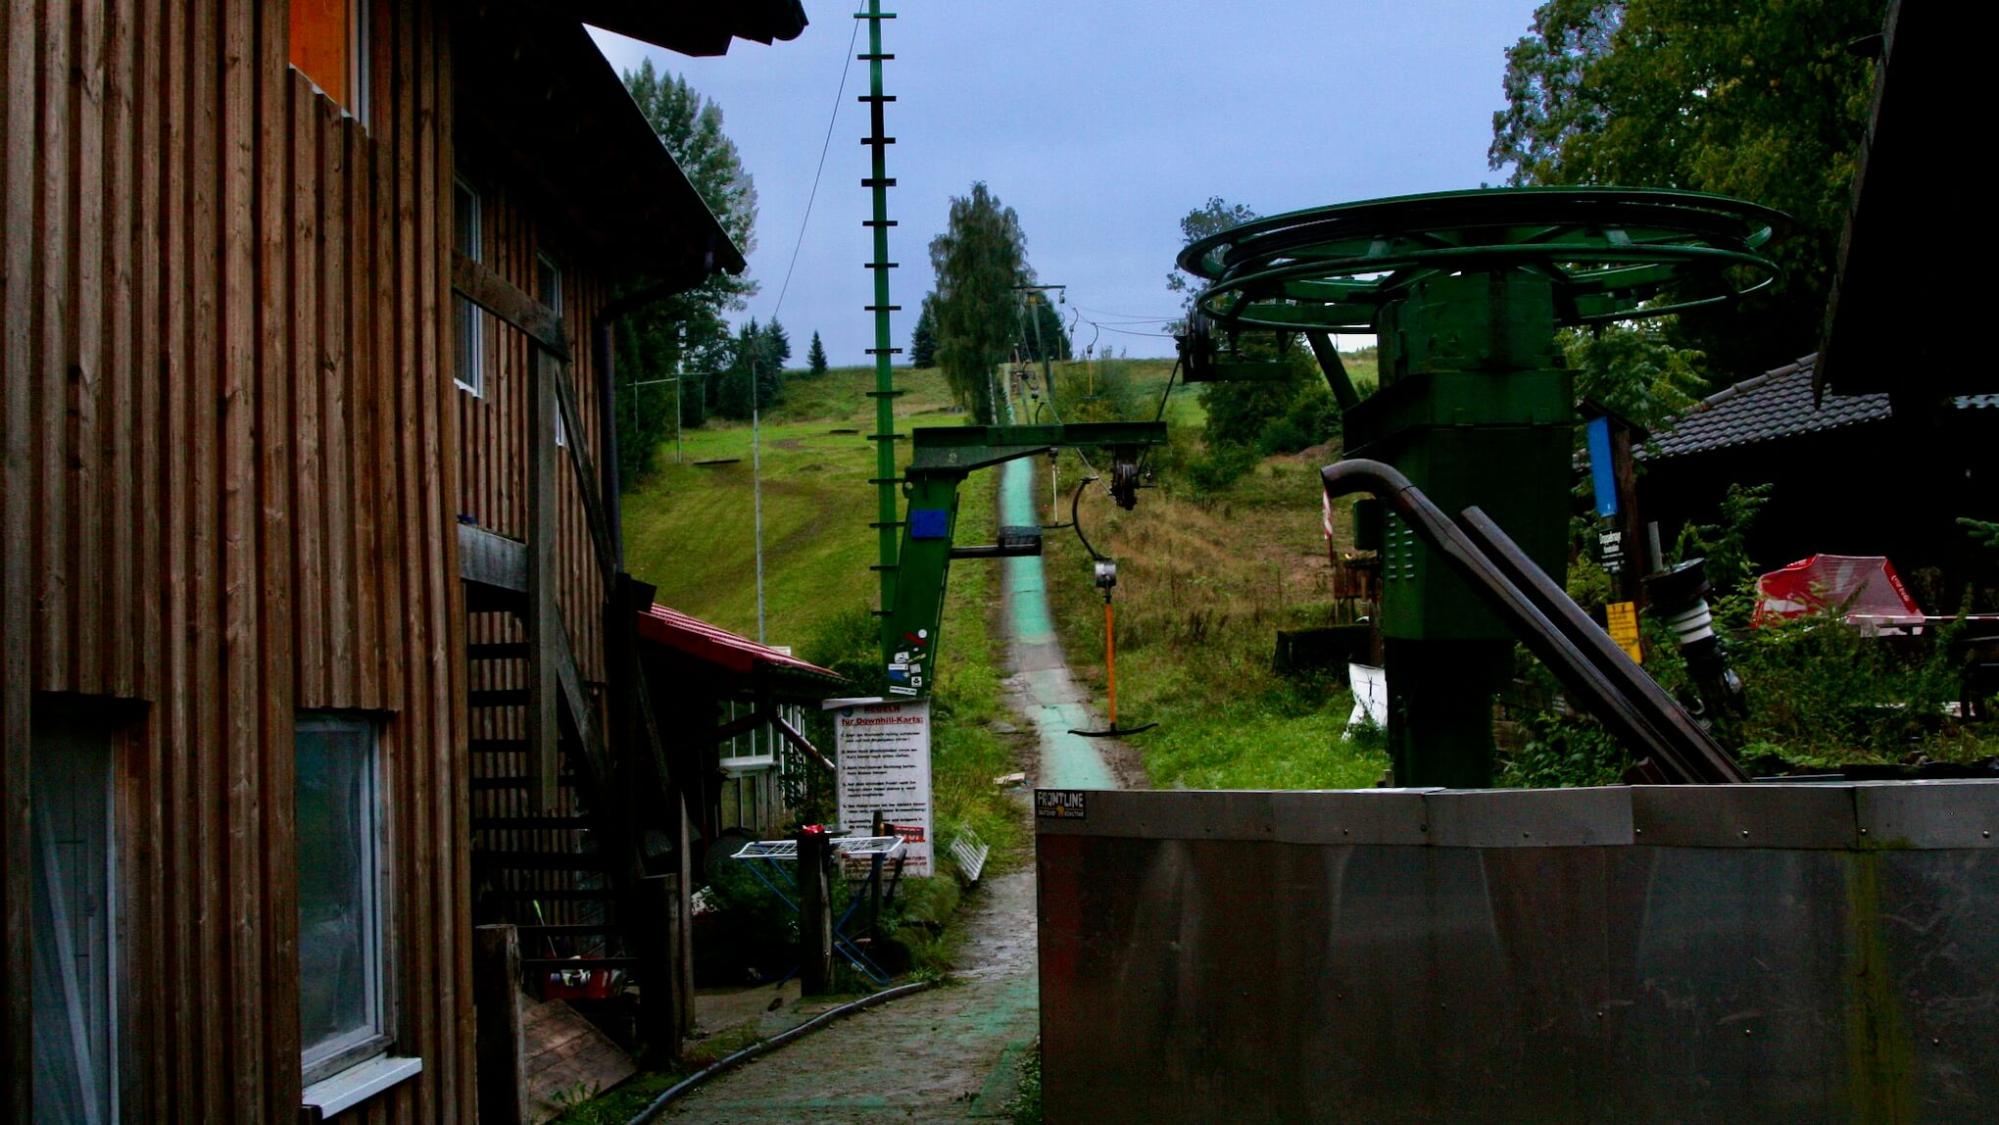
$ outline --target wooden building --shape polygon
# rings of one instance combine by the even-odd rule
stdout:
[[[501,1075],[479,1073],[474,1047],[475,866],[502,890],[560,863],[532,853],[591,850],[612,894],[648,876],[636,801],[593,803],[594,850],[577,845],[578,786],[660,793],[630,625],[644,594],[618,571],[607,364],[614,290],[645,300],[742,261],[639,116],[578,20],[701,54],[800,33],[797,0],[714,6],[481,4],[463,0],[11,0],[0,28],[0,207],[0,368],[0,803],[6,949],[0,1114],[13,1121],[468,1120]],[[629,930],[641,924],[613,900],[601,916]],[[513,1112],[489,1093],[480,1117]]]

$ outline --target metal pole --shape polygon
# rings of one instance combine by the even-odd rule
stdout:
[[[880,0],[869,0],[866,11],[855,15],[870,22],[868,52],[858,58],[869,63],[870,91],[859,98],[870,107],[871,131],[863,141],[871,149],[871,172],[861,185],[871,190],[871,217],[863,223],[871,230],[873,255],[867,267],[872,273],[873,300],[866,310],[874,314],[875,346],[868,350],[875,362],[875,432],[870,437],[876,444],[876,473],[871,482],[877,487],[877,512],[874,527],[878,535],[879,612],[882,616],[882,657],[885,664],[893,648],[890,622],[896,603],[899,546],[898,499],[893,405],[896,394],[892,370],[891,312],[898,308],[890,303],[889,270],[895,265],[889,260],[887,188],[895,183],[886,174],[886,148],[891,141],[885,130],[883,71],[882,21],[895,15],[882,12]]]
[[[755,552],[755,575],[758,640],[760,644],[765,643],[765,608],[763,543],[761,513],[760,440],[760,397],[756,365],[753,354],[749,366],[752,383],[753,457],[753,509]]]

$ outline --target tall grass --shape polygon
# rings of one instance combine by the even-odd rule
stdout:
[[[1272,671],[1275,630],[1331,623],[1327,549],[1320,527],[1317,471],[1326,456],[1252,456],[1244,472],[1213,487],[1194,487],[1188,467],[1201,456],[1201,414],[1192,394],[1176,391],[1167,414],[1173,447],[1155,456],[1159,487],[1141,490],[1137,510],[1122,512],[1094,487],[1079,507],[1084,532],[1099,551],[1117,558],[1117,665],[1121,723],[1160,722],[1159,730],[1133,737],[1155,787],[1254,788],[1346,788],[1372,785],[1387,766],[1383,753],[1340,736],[1353,704],[1341,673],[1297,680]],[[1073,533],[1059,532],[1047,538],[1049,585],[1070,667],[1099,692],[1105,688],[1102,599],[1091,583],[1089,557]],[[1155,412],[1167,367],[1133,363],[1130,379],[1145,420]],[[1068,488],[1093,467],[1071,453],[1058,464],[1065,493],[1058,517],[1068,520]],[[1072,364],[1059,375],[1063,400],[1080,374]],[[1108,469],[1099,453],[1090,452],[1096,472]],[[1037,494],[1047,496],[1045,474]]]

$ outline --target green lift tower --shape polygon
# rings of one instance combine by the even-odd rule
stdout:
[[[1238,226],[1188,246],[1178,264],[1208,281],[1182,349],[1189,380],[1260,377],[1264,365],[1229,360],[1227,342],[1245,328],[1301,335],[1310,343],[1343,409],[1345,456],[1381,460],[1397,468],[1447,513],[1478,505],[1557,581],[1565,571],[1575,416],[1571,380],[1557,348],[1557,329],[1663,316],[1728,301],[1771,282],[1778,271],[1764,250],[1784,220],[1777,212],[1718,196],[1663,190],[1525,188],[1400,197],[1289,213]],[[1390,752],[1397,785],[1485,788],[1493,779],[1492,699],[1511,669],[1512,634],[1472,588],[1395,516],[1365,500],[1356,506],[1356,543],[1381,553],[1381,626],[1388,672]],[[1379,344],[1380,389],[1363,400],[1344,373],[1331,332],[1373,332]]]

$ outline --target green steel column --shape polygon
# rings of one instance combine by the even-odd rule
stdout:
[[[870,21],[868,51],[858,57],[869,63],[870,91],[859,99],[870,106],[872,129],[863,142],[871,147],[871,176],[862,183],[872,192],[872,216],[864,222],[873,232],[873,256],[868,265],[873,281],[872,303],[866,309],[874,315],[875,341],[869,351],[875,362],[875,384],[876,428],[869,440],[876,442],[876,475],[871,482],[877,487],[877,515],[874,525],[878,538],[879,611],[883,619],[882,646],[885,662],[895,652],[889,615],[895,606],[898,571],[898,483],[895,448],[893,355],[891,313],[898,308],[890,302],[889,270],[896,265],[889,260],[887,189],[896,183],[886,175],[886,147],[894,141],[885,133],[884,106],[891,99],[883,93],[883,62],[894,57],[882,51],[882,21],[896,17],[881,11],[881,0],[869,0],[867,11],[854,17]]]
[[[937,655],[940,650],[943,604],[959,506],[958,492],[966,473],[913,473],[909,488],[908,520],[902,544],[902,583],[891,616],[885,618],[886,667],[889,693],[895,696],[928,696],[935,680]]]
[[[1350,455],[1378,458],[1395,465],[1447,513],[1478,504],[1558,581],[1565,571],[1569,463],[1573,423],[1569,374],[1558,366],[1554,289],[1546,279],[1524,271],[1504,270],[1430,278],[1382,308],[1380,326],[1381,387],[1345,413]],[[1384,530],[1381,627],[1389,671],[1389,748],[1397,785],[1484,788],[1493,781],[1492,696],[1510,676],[1513,645],[1510,631],[1463,579],[1391,515]]]

